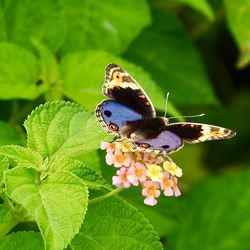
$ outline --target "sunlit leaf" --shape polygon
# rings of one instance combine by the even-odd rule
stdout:
[[[80,233],[73,239],[71,246],[74,250],[87,249],[99,250],[100,249],[122,249],[126,250],[135,249],[150,249],[154,250],[163,248],[155,232],[152,227],[144,217],[134,208],[121,199],[115,198],[111,198],[106,200],[99,202],[90,205],[85,220],[84,225],[81,229]]]
[[[42,164],[43,159],[41,155],[37,152],[31,149],[32,148],[23,147],[15,145],[7,145],[5,146],[0,146],[0,155],[2,155],[12,160],[18,164],[20,164],[24,165],[28,167],[32,167],[37,168]]]
[[[0,95],[0,99],[24,98],[25,99],[33,99],[40,95],[41,93],[45,91],[45,85],[36,86],[36,82],[38,78],[39,74],[39,67],[37,58],[29,51],[13,44],[7,43],[0,43],[0,84],[1,88]]]
[[[25,127],[27,131],[28,139],[28,146],[37,151],[42,155],[45,156],[63,157],[68,158],[80,155],[98,149],[101,141],[106,139],[106,135],[97,122],[96,118],[88,111],[79,105],[74,103],[60,101],[62,102],[52,102],[41,105],[30,114],[25,122]]]
[[[41,234],[36,232],[15,232],[8,235],[1,239],[0,244],[0,249],[3,250],[7,249],[10,250],[35,250],[33,249],[40,250],[44,250],[44,246]]]
[[[56,51],[60,46],[64,40],[66,29],[65,17],[63,8],[60,0],[35,0],[37,1],[29,0],[18,1],[12,0],[3,0],[2,8],[4,13],[4,20],[8,41],[18,44],[26,48],[32,48],[31,42],[31,38],[35,38],[39,40],[48,46],[52,51]]]
[[[47,249],[59,250],[65,248],[72,238],[79,230],[86,212],[88,196],[88,192],[84,183],[77,177],[69,172],[57,172],[41,182],[39,174],[33,169],[29,169],[22,167],[17,167],[5,172],[4,176],[7,193],[11,199],[20,204],[34,217],[42,233]]]
[[[95,0],[88,1],[86,0],[80,0],[70,1],[64,0],[63,3],[64,9],[67,17],[68,25],[68,33],[62,49],[63,54],[74,51],[88,49],[102,49],[113,53],[118,54],[124,51],[132,40],[136,37],[143,28],[150,23],[150,13],[148,4],[146,0],[129,1],[123,0],[118,1],[108,0],[103,1]]]

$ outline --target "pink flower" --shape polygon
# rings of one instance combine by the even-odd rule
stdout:
[[[118,150],[117,149],[114,153],[114,163],[113,163],[115,167],[120,168],[118,167],[126,166],[126,167],[130,166],[132,158],[130,153],[123,153],[122,151]]]
[[[125,188],[129,188],[131,185],[132,184],[128,181],[127,176],[127,169],[124,167],[121,168],[116,172],[117,176],[113,176],[112,179],[112,184],[117,187],[123,186]]]
[[[135,163],[135,164],[128,169],[128,173],[127,178],[130,182],[132,184],[135,186],[138,186],[139,184],[139,182],[143,182],[146,181],[146,171],[147,171],[146,167],[142,164],[138,162]]]
[[[158,198],[160,195],[159,184],[152,181],[147,181],[143,183],[144,189],[143,187],[142,194],[145,198],[146,197],[144,200],[144,204],[146,204],[152,206],[156,205],[157,204],[157,200],[154,198]]]
[[[172,182],[171,177],[169,173],[165,172],[163,174],[163,179],[161,185],[161,189],[164,190],[164,195],[167,196],[173,196],[174,194],[172,187],[173,183],[173,180]]]
[[[106,150],[108,154],[109,153],[113,153],[115,151],[116,147],[115,148],[115,143],[101,142],[100,148],[103,150]]]
[[[132,159],[131,154],[129,153],[124,153],[121,151],[117,149],[116,149],[114,153],[108,152],[107,151],[106,158],[106,163],[109,165],[113,165],[118,168],[123,167],[121,166],[126,166],[126,167],[130,166]]]
[[[178,181],[178,180],[175,176],[173,179],[173,191],[175,196],[177,197],[181,195],[181,193],[177,185]]]

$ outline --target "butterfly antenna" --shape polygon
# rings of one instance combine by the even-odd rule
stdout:
[[[205,115],[205,113],[201,113],[203,114],[194,115],[186,116],[177,116],[168,118],[168,120],[172,119],[181,118],[188,118],[201,117]]]
[[[167,113],[168,103],[169,91],[166,95],[165,109],[164,117],[166,117]]]

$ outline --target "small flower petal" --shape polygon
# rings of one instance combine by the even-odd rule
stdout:
[[[182,175],[182,169],[177,166],[174,162],[165,161],[163,164],[163,166],[164,170],[165,170],[171,174],[177,176],[177,177],[181,177]]]
[[[115,148],[115,143],[101,142],[100,148],[103,150],[107,150],[107,152],[113,153],[115,151],[116,147]]]
[[[148,164],[147,167],[148,168],[147,172],[147,176],[150,177],[151,180],[157,182],[161,182],[162,180],[163,175],[162,170],[163,169],[159,166],[155,164]]]
[[[116,172],[117,176],[113,176],[112,179],[112,184],[116,186],[117,187],[123,186],[124,188],[128,188],[132,185],[131,184],[127,179],[127,169],[124,167],[123,167]]]
[[[153,197],[148,197],[144,199],[144,204],[148,205],[153,206],[157,204],[157,200]]]
[[[142,190],[142,195],[147,198],[144,199],[144,203],[151,206],[156,205],[157,201],[155,198],[158,198],[160,195],[159,184],[152,181],[145,181],[143,184],[144,188]]]
[[[140,181],[141,182],[147,181],[146,180],[146,167],[142,164],[138,162],[137,162],[131,166],[128,170],[128,175],[127,177],[130,182],[135,186],[138,186]]]
[[[132,159],[131,155],[128,153],[123,153],[122,151],[118,150],[116,150],[114,154],[114,163],[113,163],[115,167],[119,168],[123,166],[124,166],[128,167],[131,163]]]
[[[175,176],[173,179],[173,191],[175,196],[177,197],[181,195],[181,193],[177,185],[178,181],[178,180]]]
[[[114,157],[113,153],[107,153],[105,159],[106,159],[106,163],[109,165],[113,165],[114,163]]]

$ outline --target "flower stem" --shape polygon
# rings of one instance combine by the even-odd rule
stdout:
[[[89,202],[89,204],[95,203],[96,202],[101,201],[108,198],[113,196],[120,192],[125,188],[122,187],[120,187],[104,195],[100,196],[96,198],[91,199]]]

